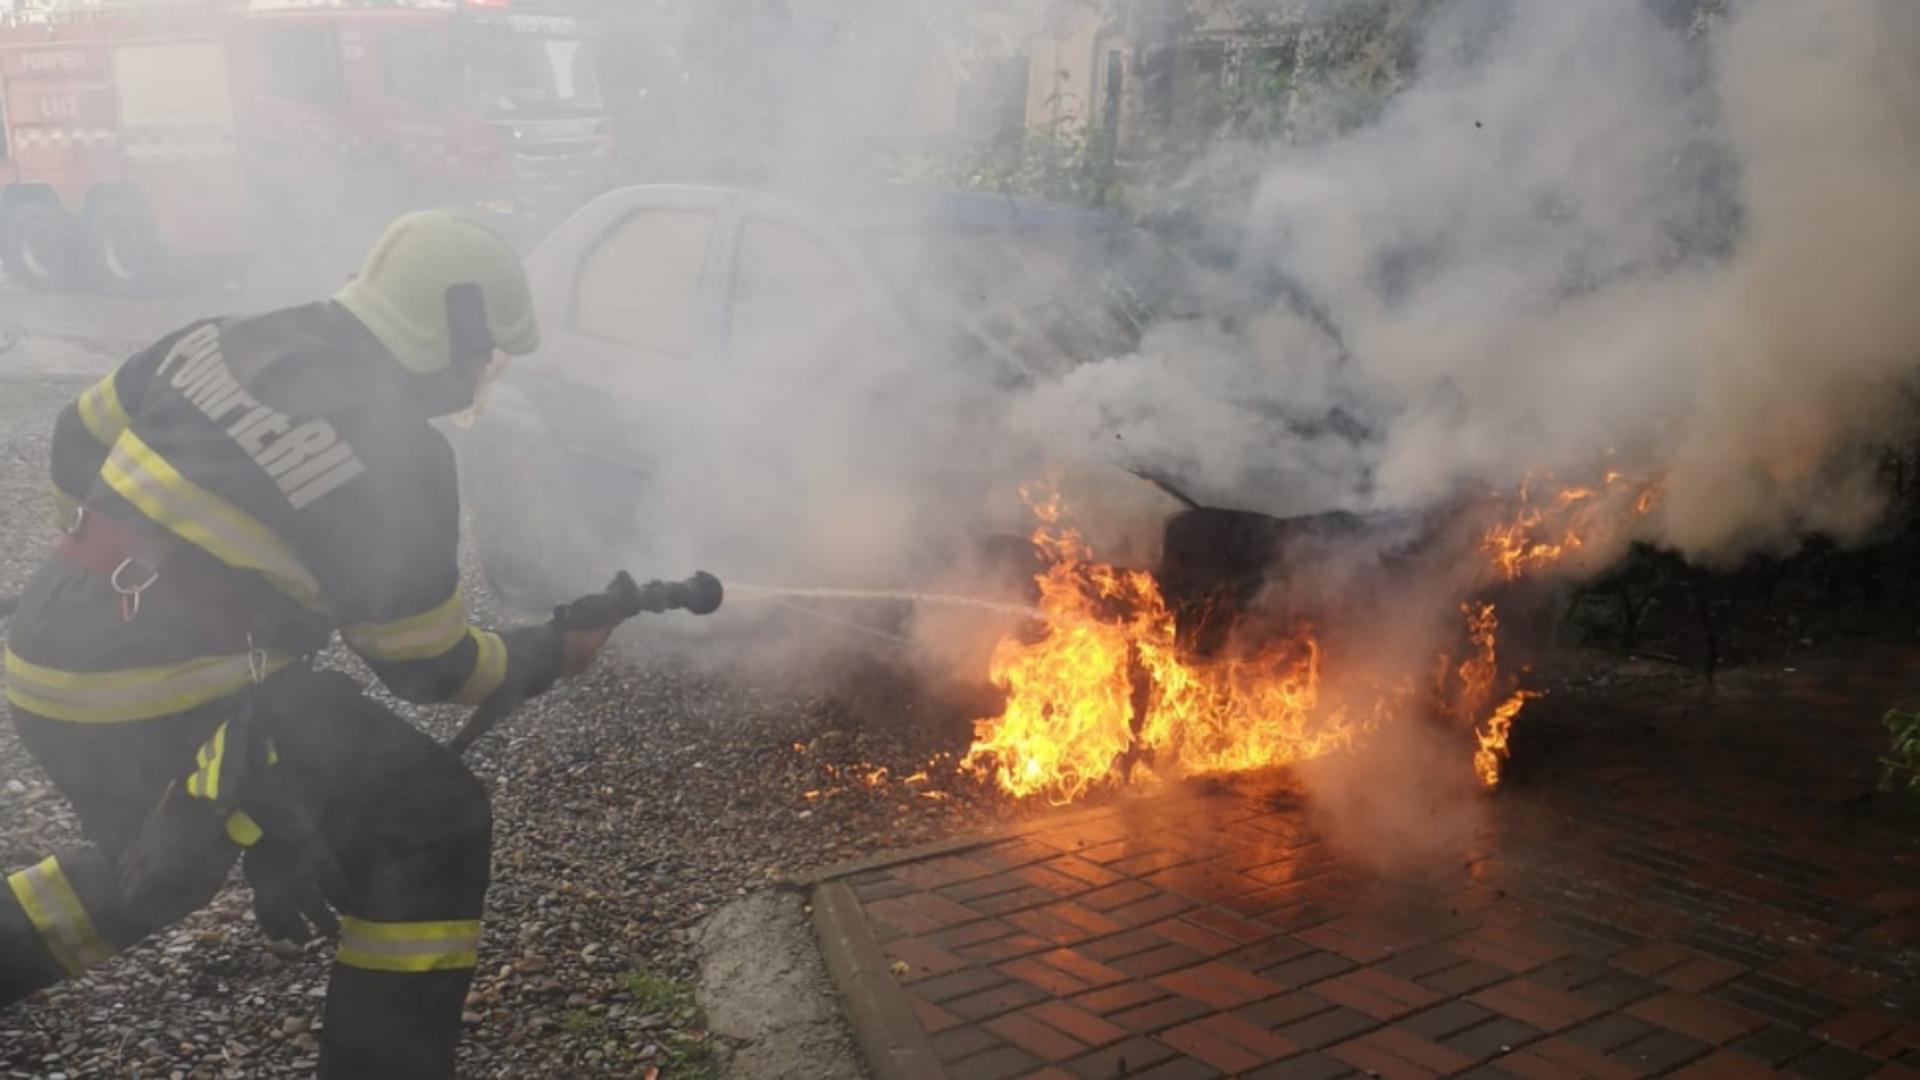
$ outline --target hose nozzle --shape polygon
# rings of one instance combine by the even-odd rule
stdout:
[[[652,612],[683,609],[696,616],[710,615],[722,606],[724,595],[722,583],[710,573],[700,571],[681,582],[665,582],[653,581],[637,588],[642,602],[639,611]]]
[[[721,581],[709,573],[699,572],[684,581],[674,582],[651,581],[643,585],[636,583],[629,573],[621,571],[605,592],[579,599],[554,609],[554,623],[565,630],[597,629],[616,624],[639,614],[683,610],[702,617],[716,611],[722,606],[724,591]]]

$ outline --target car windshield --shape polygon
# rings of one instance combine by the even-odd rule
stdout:
[[[601,109],[602,97],[589,43],[580,37],[532,33],[507,26],[483,22],[475,24],[464,37],[461,57],[466,82],[478,106],[490,113],[502,115],[563,113]]]
[[[1021,380],[1062,373],[1079,364],[1133,352],[1151,321],[1177,312],[1186,285],[1181,263],[1147,234],[1121,227],[1043,227],[884,231],[867,235],[867,245],[916,316],[934,331],[975,352],[983,352]]]

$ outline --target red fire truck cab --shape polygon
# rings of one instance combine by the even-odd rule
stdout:
[[[4,105],[6,169],[0,194],[0,259],[14,279],[41,290],[151,290],[183,263],[281,249],[311,253],[369,239],[363,234],[400,211],[432,205],[469,204],[518,220],[553,216],[584,200],[611,177],[610,130],[586,32],[579,21],[552,0],[446,0],[347,6],[311,0],[146,0],[96,3],[0,24],[0,105]]]

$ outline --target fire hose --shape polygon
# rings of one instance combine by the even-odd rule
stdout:
[[[725,595],[722,583],[712,575],[702,571],[683,581],[638,583],[625,571],[621,571],[605,591],[555,607],[550,625],[558,632],[599,630],[614,627],[642,613],[661,613],[672,610],[685,610],[700,617],[718,611]],[[526,701],[525,694],[500,692],[477,707],[447,745],[456,753],[463,754]],[[18,608],[20,596],[0,596],[0,619],[9,616]]]
[[[720,608],[724,594],[722,583],[712,575],[702,571],[681,582],[652,581],[640,586],[626,571],[620,571],[607,590],[555,607],[550,625],[558,632],[599,630],[614,627],[639,614],[683,609],[699,617],[712,613]],[[498,693],[478,706],[447,745],[456,753],[462,755],[499,723],[525,703],[525,696],[517,693]]]

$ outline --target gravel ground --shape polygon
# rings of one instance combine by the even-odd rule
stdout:
[[[464,1076],[641,1076],[656,1064],[664,1077],[714,1075],[729,1049],[708,1040],[688,990],[697,963],[696,928],[717,906],[807,869],[880,850],[970,832],[1012,811],[969,783],[903,784],[928,756],[965,745],[966,709],[922,700],[908,679],[883,662],[833,676],[730,672],[701,658],[725,653],[725,642],[710,640],[700,652],[648,645],[646,623],[623,630],[621,655],[533,704],[474,751],[472,766],[493,792],[497,818],[494,886],[462,1056]],[[247,892],[236,886],[205,911],[77,982],[54,989],[0,1015],[0,1076],[251,1077],[308,1073],[314,1065],[328,954],[323,945],[288,954],[270,949],[252,923]],[[15,592],[50,544],[44,437],[59,406],[81,387],[76,381],[0,379],[0,595]],[[0,725],[0,867],[16,869],[79,837],[70,811],[16,742],[10,725]],[[437,734],[450,734],[464,715],[455,709],[408,709],[408,716]],[[868,786],[874,765],[887,767],[890,779]],[[483,587],[475,605],[488,615]]]

